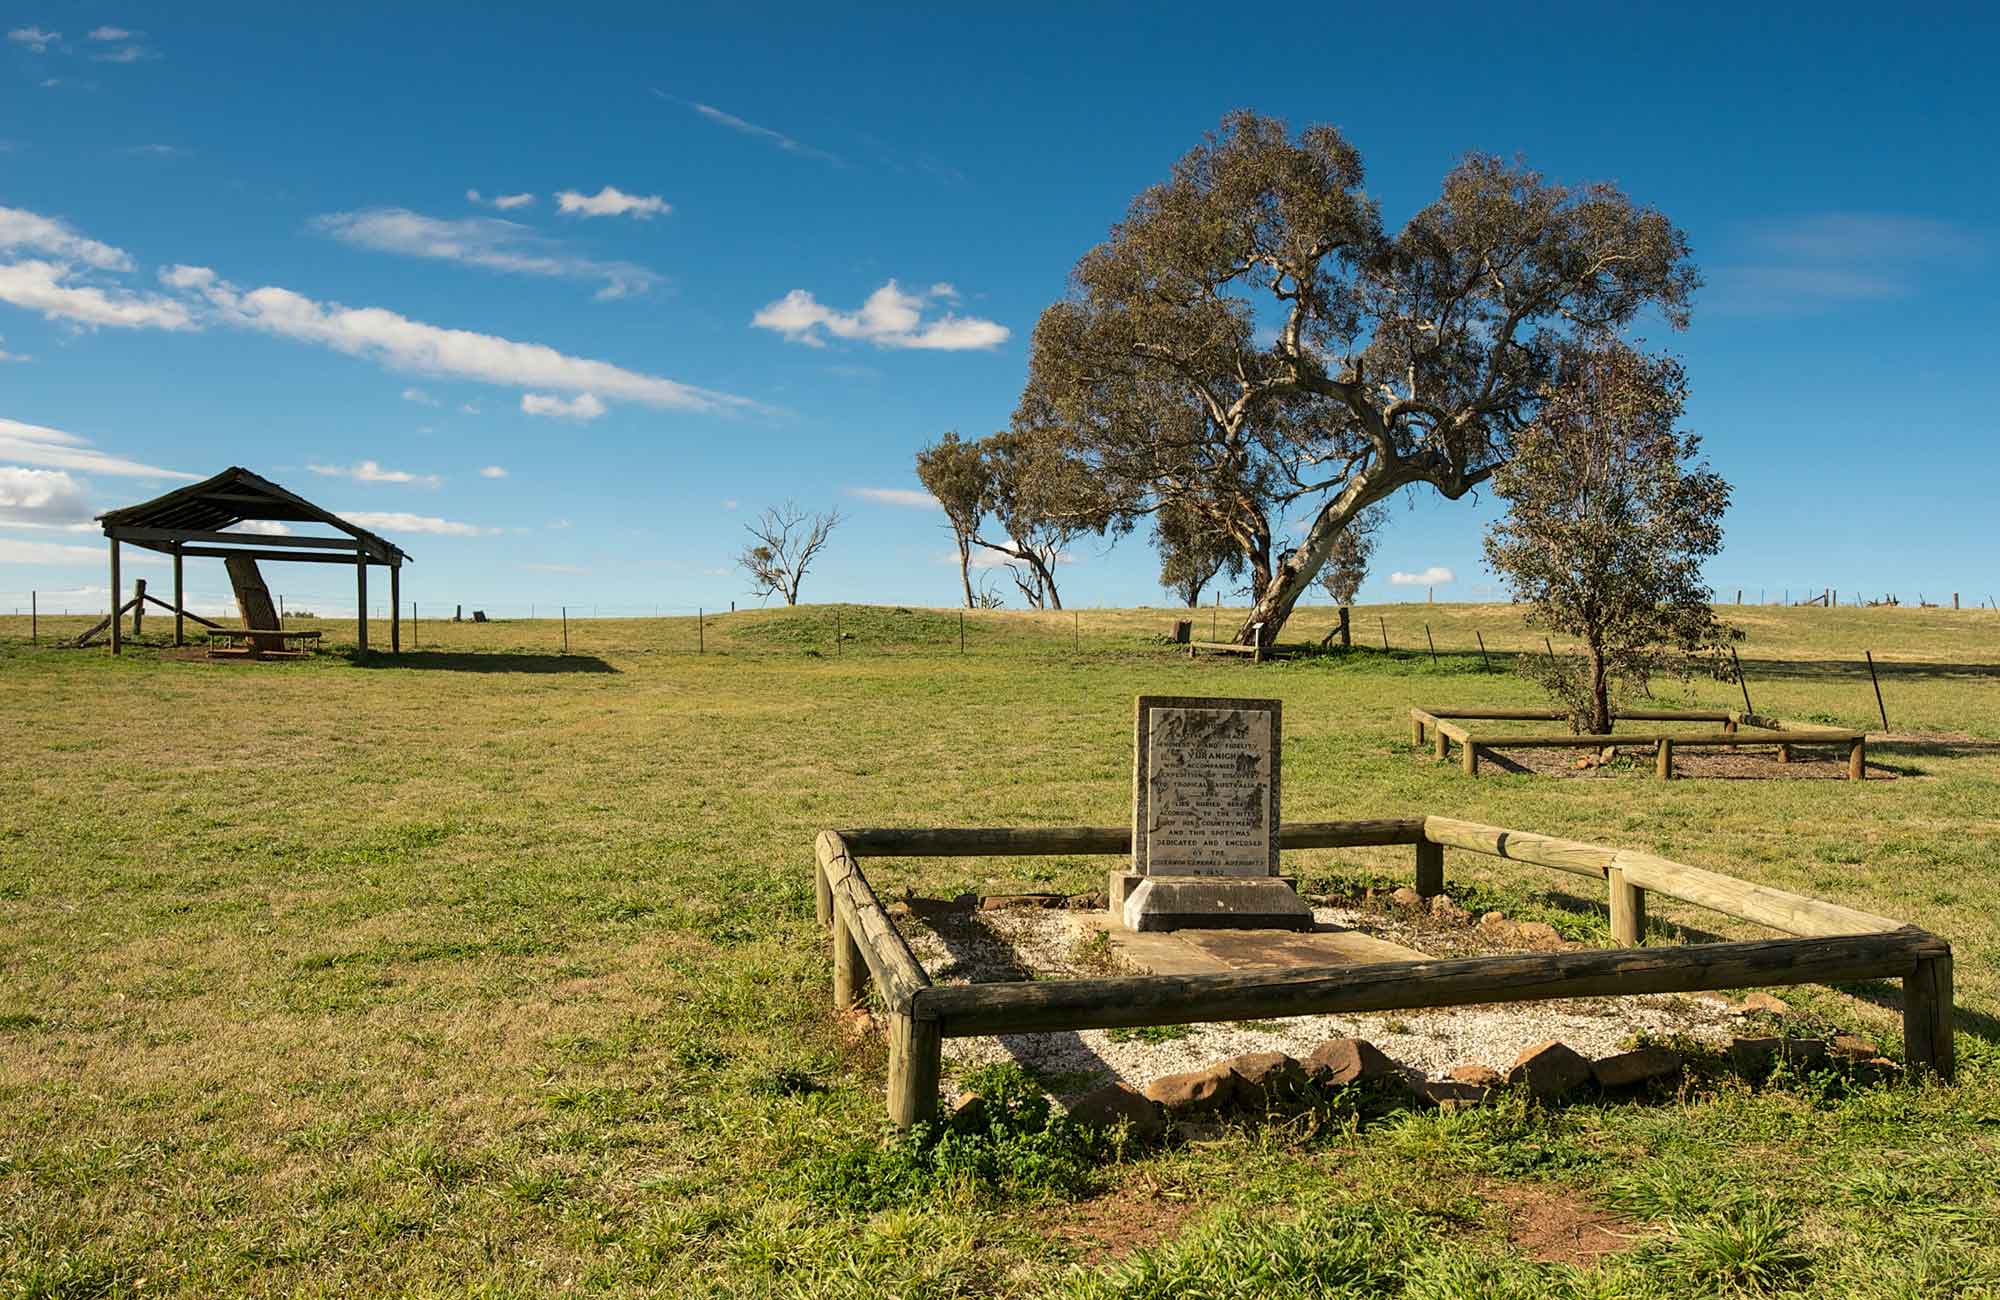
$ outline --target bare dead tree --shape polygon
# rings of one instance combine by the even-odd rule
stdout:
[[[756,541],[742,552],[737,562],[753,577],[753,595],[781,595],[788,606],[796,606],[799,587],[812,562],[823,549],[833,529],[844,519],[837,509],[809,515],[794,502],[789,501],[782,507],[765,509],[755,523],[744,525]]]

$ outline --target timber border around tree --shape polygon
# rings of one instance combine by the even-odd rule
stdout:
[[[1404,819],[1288,824],[1279,831],[1282,850],[1411,844],[1417,891],[1428,897],[1443,892],[1445,848],[1476,852],[1604,881],[1615,948],[1271,971],[935,985],[861,872],[863,858],[1130,854],[1130,827],[825,830],[816,837],[817,918],[831,935],[834,1009],[860,1005],[871,983],[889,1024],[888,1114],[899,1128],[936,1119],[944,1038],[1283,1017],[1896,978],[1903,982],[1904,1057],[1909,1074],[1954,1077],[1952,954],[1948,942],[1912,925],[1635,851],[1617,849],[1437,816]],[[1648,891],[1781,931],[1787,939],[1644,947]]]
[[[1437,760],[1446,762],[1452,741],[1460,746],[1460,764],[1466,775],[1477,777],[1481,760],[1489,751],[1513,748],[1565,748],[1598,749],[1616,745],[1651,745],[1655,748],[1657,778],[1672,779],[1674,749],[1684,746],[1727,747],[1774,745],[1779,763],[1790,763],[1795,746],[1827,746],[1847,749],[1847,778],[1865,780],[1866,732],[1813,727],[1765,715],[1735,710],[1629,710],[1613,714],[1613,725],[1620,721],[1721,723],[1721,731],[1648,731],[1604,734],[1475,732],[1460,723],[1484,721],[1567,721],[1568,715],[1560,710],[1487,708],[1431,709],[1411,707],[1412,743],[1420,748],[1429,743]]]

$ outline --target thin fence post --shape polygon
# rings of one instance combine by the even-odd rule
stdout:
[[[569,645],[567,627],[567,610],[565,605],[561,609],[562,625],[562,637],[563,649],[562,653],[566,656],[569,652]]]
[[[1428,623],[1425,623],[1425,629],[1427,642],[1434,667],[1438,666],[1438,659],[1433,638]]]
[[[962,657],[965,653],[965,612],[962,608],[959,612],[959,632],[960,650]]]
[[[839,657],[842,653],[840,626],[840,613],[837,606],[833,612],[833,616],[836,650],[836,656]]]
[[[702,607],[698,607],[698,655],[705,654],[705,612]]]
[[[1378,615],[1378,623],[1380,627],[1384,653],[1389,652],[1390,646],[1386,631],[1386,619],[1382,616]]]
[[[1219,612],[1221,601],[1221,593],[1218,588],[1212,619],[1211,641],[1219,640]]]
[[[1731,648],[1732,666],[1737,675],[1745,706],[1745,715],[1755,714],[1747,688],[1747,679],[1743,673],[1733,644]]]
[[[1876,698],[1884,732],[1889,731],[1889,725],[1877,674],[1872,658],[1872,651],[1865,651]]]
[[[1080,652],[1080,612],[1073,609],[1073,654]]]
[[[1483,671],[1490,672],[1491,667],[1488,655],[1483,643],[1483,635],[1476,630],[1475,634],[1477,639],[1482,657]]]

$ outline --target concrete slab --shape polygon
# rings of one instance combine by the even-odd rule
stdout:
[[[1428,954],[1357,931],[1328,929],[1306,932],[1261,929],[1136,932],[1124,929],[1115,917],[1100,913],[1074,915],[1078,922],[1107,934],[1113,950],[1123,961],[1150,975],[1224,974],[1230,971],[1328,967],[1429,959]]]
[[[1172,876],[1149,876],[1128,894],[1123,907],[1124,926],[1134,931],[1175,931],[1185,929],[1279,929],[1310,930],[1314,924],[1312,911],[1287,884],[1274,877]]]

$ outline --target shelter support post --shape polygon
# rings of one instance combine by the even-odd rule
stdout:
[[[357,645],[359,653],[365,655],[368,650],[367,571],[366,555],[357,555],[356,566],[357,590]]]
[[[111,610],[110,643],[112,655],[122,654],[122,632],[119,616],[119,605],[122,594],[122,583],[120,567],[120,542],[114,537],[110,543],[110,604]]]
[[[184,622],[185,598],[184,592],[183,559],[177,544],[172,559],[173,571],[175,618],[174,642],[177,647],[185,644]]]
[[[392,563],[390,567],[391,621],[391,652],[400,654],[400,565]]]

